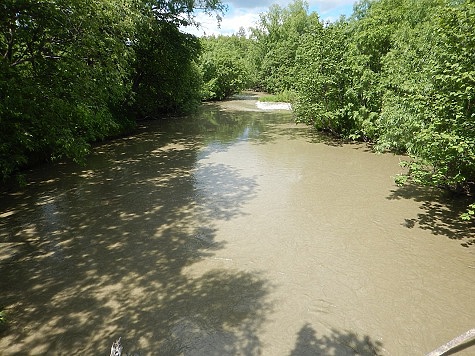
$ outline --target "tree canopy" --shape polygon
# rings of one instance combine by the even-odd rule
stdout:
[[[179,26],[195,24],[194,11],[198,9],[210,13],[220,14],[225,6],[218,0],[179,1],[157,0],[80,0],[76,1],[56,0],[5,0],[0,8],[0,179],[8,178],[24,165],[37,160],[54,159],[65,156],[80,161],[88,151],[90,142],[123,132],[134,126],[134,119],[171,111],[184,111],[199,103],[201,83],[196,64],[201,47],[196,37],[179,32]]]
[[[445,188],[453,192],[473,194],[475,182],[475,114],[474,110],[475,90],[475,0],[361,0],[355,4],[353,16],[331,23],[322,23],[315,14],[308,14],[306,4],[297,0],[286,9],[273,5],[267,13],[262,15],[254,34],[256,62],[262,87],[270,91],[280,91],[290,88],[296,92],[294,108],[298,121],[307,123],[341,138],[371,141],[377,150],[407,153],[410,158],[403,164],[409,168],[408,173],[397,178],[397,182],[402,184],[406,181]],[[463,218],[468,219],[475,214],[473,204]]]
[[[26,163],[41,159],[53,159],[64,156],[79,160],[87,153],[89,142],[127,131],[138,118],[155,117],[168,112],[185,112],[197,106],[201,100],[222,99],[247,87],[262,89],[272,93],[292,92],[296,120],[345,139],[371,141],[377,150],[408,153],[408,173],[397,178],[401,184],[408,181],[445,188],[456,193],[473,194],[475,181],[475,0],[360,0],[355,4],[352,16],[326,24],[301,0],[296,0],[285,8],[273,4],[259,19],[248,38],[244,29],[232,36],[197,38],[179,31],[182,25],[197,25],[194,15],[196,10],[217,14],[218,18],[226,8],[220,0],[79,0],[74,2],[63,0],[6,0],[0,7],[0,173],[2,178],[9,177]],[[468,220],[474,213],[473,205],[463,217]]]
[[[205,37],[201,39],[203,50],[200,60],[200,70],[203,79],[202,98],[206,100],[211,99],[216,99],[221,100],[233,94],[237,93],[251,85],[251,70],[247,56],[247,54],[250,48],[250,44],[244,36],[236,34],[232,36]]]

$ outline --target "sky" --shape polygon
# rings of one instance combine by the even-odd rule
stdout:
[[[270,5],[275,4],[285,7],[294,1],[292,0],[227,0],[223,1],[227,6],[228,10],[223,17],[220,28],[218,28],[218,23],[215,17],[211,17],[202,13],[197,13],[197,20],[201,23],[202,27],[198,29],[191,27],[183,29],[198,36],[207,35],[216,35],[221,34],[226,35],[230,35],[238,32],[241,25],[247,31],[249,27],[254,26],[258,19],[260,13],[267,12]],[[307,0],[310,12],[315,11],[318,13],[320,18],[324,21],[333,21],[337,19],[342,15],[350,16],[352,12],[353,5],[357,0]]]

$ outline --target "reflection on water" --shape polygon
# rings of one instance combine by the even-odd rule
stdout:
[[[187,355],[334,355],[422,354],[473,327],[475,279],[472,226],[454,221],[442,196],[428,190],[394,187],[390,176],[398,173],[398,157],[370,154],[364,146],[332,142],[313,133],[308,127],[293,124],[291,112],[259,112],[251,95],[221,104],[207,104],[193,117],[144,123],[136,135],[98,146],[84,168],[65,163],[43,167],[29,173],[30,184],[24,190],[2,193],[0,201],[0,309],[6,310],[11,323],[0,335],[0,348],[4,354],[107,354],[113,340],[121,336],[125,351],[132,354]]]

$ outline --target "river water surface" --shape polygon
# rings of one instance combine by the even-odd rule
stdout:
[[[475,326],[475,251],[473,226],[459,222],[457,215],[463,206],[451,205],[439,192],[413,187],[395,187],[392,177],[400,171],[398,156],[374,154],[363,144],[341,144],[314,134],[310,128],[292,123],[292,113],[258,111],[251,96],[219,104],[206,104],[195,117],[146,123],[135,135],[97,146],[84,167],[66,163],[46,166],[28,173],[28,184],[24,189],[2,193],[0,197],[0,309],[5,310],[10,324],[0,332],[0,354],[59,354],[108,355],[112,342],[121,335],[125,353],[142,355],[422,355]],[[461,348],[459,355],[475,354],[475,345],[468,343]]]

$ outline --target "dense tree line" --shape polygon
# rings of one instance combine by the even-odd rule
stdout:
[[[258,58],[253,61],[264,89],[273,93],[288,89],[295,91],[294,109],[298,120],[342,138],[372,141],[376,150],[406,153],[412,158],[406,162],[410,172],[397,178],[399,183],[407,181],[441,187],[460,193],[473,193],[475,176],[475,0],[362,0],[355,4],[353,16],[331,23],[323,23],[316,14],[308,14],[308,7],[304,2],[297,0],[287,8],[273,6],[262,16],[251,37],[256,49],[251,53]],[[474,213],[473,205],[463,217],[469,219]]]
[[[406,162],[409,174],[398,177],[399,184],[407,181],[442,187],[461,193],[472,193],[475,180],[475,0],[361,0],[355,4],[352,17],[325,24],[302,0],[296,0],[286,8],[273,4],[246,36],[244,29],[232,36],[198,38],[180,31],[180,26],[194,23],[193,13],[197,8],[209,12],[222,12],[225,6],[218,0],[180,1],[158,0],[6,0],[0,7],[0,178],[9,177],[27,162],[66,156],[79,161],[86,155],[90,142],[127,131],[137,119],[193,109],[202,100],[222,99],[247,87],[260,89],[273,93],[290,92],[297,120],[346,139],[372,141],[376,150],[406,153],[412,158]],[[473,205],[464,218],[475,214]]]
[[[220,100],[230,96],[252,86],[251,73],[251,62],[249,61],[248,54],[251,49],[251,44],[245,36],[244,29],[241,32],[231,36],[213,36],[202,38],[201,41],[203,51],[199,61],[199,67],[203,82],[201,98],[205,100]]]
[[[127,131],[137,118],[159,115],[164,112],[187,110],[200,102],[201,78],[196,62],[200,53],[199,39],[179,31],[180,26],[194,23],[194,10],[222,13],[224,6],[219,0],[170,1],[160,0],[4,0],[0,6],[0,180],[11,176],[27,163],[66,156],[80,161],[87,153],[90,142]]]

